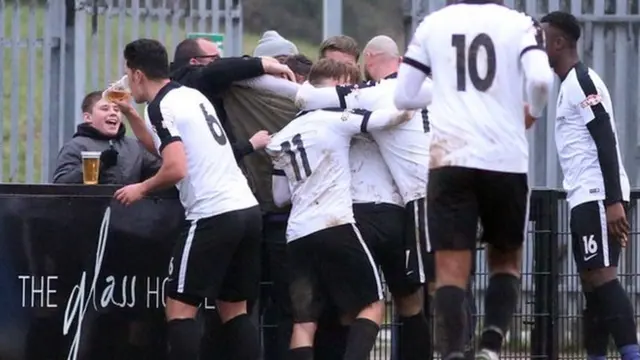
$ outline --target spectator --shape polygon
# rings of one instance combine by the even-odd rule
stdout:
[[[231,143],[235,155],[238,160],[256,150],[264,148],[269,139],[267,134],[263,131],[258,131],[251,136],[248,141],[243,139],[235,139],[227,124],[227,116],[222,99],[222,93],[228,89],[233,82],[245,80],[266,74],[270,74],[278,76],[285,74],[293,78],[293,74],[286,66],[267,58],[236,57],[220,59],[220,54],[216,45],[212,41],[201,39],[185,39],[177,46],[174,57],[174,61],[171,65],[171,78],[176,81],[186,86],[194,88],[203,93],[214,106],[221,123]]]
[[[102,93],[97,90],[86,95],[81,104],[84,122],[77,126],[77,130],[72,139],[61,148],[53,178],[53,183],[72,184],[83,184],[82,156],[81,151],[98,151],[102,153],[100,159],[99,184],[133,184],[144,180],[154,175],[159,169],[161,162],[159,158],[145,150],[136,139],[125,136],[125,127],[121,120],[122,116],[118,107],[102,98]]]
[[[313,62],[303,54],[296,55],[290,56],[283,61],[294,73],[295,79],[298,84],[302,84],[307,78],[310,72]]]
[[[282,62],[289,56],[298,55],[298,50],[295,44],[281,36],[279,33],[273,30],[269,30],[264,33],[259,41],[253,53],[254,58],[264,56],[273,57]]]
[[[336,35],[338,36],[329,37],[321,43],[319,51],[319,59],[328,58],[356,65],[359,60],[360,52],[356,40],[346,35]]]

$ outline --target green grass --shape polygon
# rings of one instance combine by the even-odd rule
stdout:
[[[7,6],[1,15],[4,43],[18,39],[25,45],[21,47],[0,47],[0,57],[3,62],[1,74],[3,88],[0,94],[0,122],[2,131],[2,157],[0,167],[3,171],[0,182],[41,182],[41,177],[42,160],[44,155],[42,146],[44,106],[43,99],[50,96],[50,90],[45,88],[44,49],[31,49],[25,44],[44,38],[46,17],[44,9],[22,6],[17,8]],[[121,53],[123,45],[137,37],[150,37],[162,41],[172,53],[176,44],[186,36],[186,27],[183,20],[174,28],[169,20],[163,24],[158,18],[141,19],[137,26],[131,17],[126,16],[121,19],[113,17],[108,21],[105,16],[98,16],[96,34],[92,32],[91,19],[89,15],[86,28],[86,54],[85,58],[86,74],[85,92],[102,88],[122,75]],[[243,40],[244,53],[251,54],[260,35],[246,34]],[[314,58],[317,46],[292,39],[301,51]],[[58,154],[48,154],[54,158]],[[212,29],[203,29],[206,33]],[[199,30],[194,24],[194,31]]]

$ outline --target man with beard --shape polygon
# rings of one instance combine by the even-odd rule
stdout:
[[[71,140],[64,145],[59,152],[56,171],[54,171],[53,182],[63,184],[83,184],[82,158],[81,151],[98,151],[102,153],[100,159],[99,184],[130,184],[142,181],[156,173],[160,166],[161,162],[159,158],[146,151],[136,139],[125,136],[125,127],[121,120],[122,115],[118,106],[103,99],[101,91],[95,91],[86,95],[82,102],[81,108],[84,122],[77,127],[77,131]]]
[[[177,46],[174,56],[174,60],[171,66],[171,78],[180,84],[200,90],[214,106],[223,128],[231,143],[234,154],[237,159],[265,147],[269,139],[269,134],[263,130],[256,132],[248,141],[243,139],[235,139],[227,123],[228,116],[225,110],[222,96],[225,91],[229,89],[234,82],[245,80],[267,74],[278,76],[284,76],[294,80],[294,76],[290,69],[273,58],[243,57],[220,58],[220,53],[215,43],[205,39],[185,39]]]

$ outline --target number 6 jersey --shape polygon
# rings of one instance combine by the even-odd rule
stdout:
[[[287,226],[287,241],[292,241],[321,230],[336,226],[355,222],[352,207],[349,156],[351,137],[356,134],[396,125],[409,119],[401,119],[401,113],[394,108],[372,112],[360,110],[327,109],[301,113],[278,133],[274,134],[266,150],[272,158],[274,169],[274,176],[286,176],[289,186],[292,207]]]
[[[528,146],[525,134],[524,105],[525,74],[528,81],[532,78],[551,83],[553,77],[544,48],[544,38],[541,30],[530,17],[504,6],[487,3],[481,4],[470,4],[460,3],[448,6],[425,17],[418,28],[403,60],[403,66],[410,66],[426,74],[431,73],[433,82],[433,95],[429,116],[432,134],[430,167],[457,166],[503,172],[524,173],[528,172]],[[548,88],[537,94],[531,106],[541,113],[546,101]],[[399,82],[398,87],[407,86]]]
[[[187,175],[176,186],[180,194],[180,199],[186,213],[186,220],[195,220],[213,216],[231,211],[245,209],[258,204],[248,185],[247,181],[237,164],[229,142],[217,118],[215,110],[206,97],[196,90],[170,81],[145,108],[145,121],[160,155],[165,146],[175,141],[182,141],[187,159]]]

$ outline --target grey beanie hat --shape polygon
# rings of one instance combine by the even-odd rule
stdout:
[[[272,57],[281,56],[298,55],[298,48],[290,41],[282,37],[277,31],[269,30],[264,33],[258,43],[252,55],[256,57],[263,56],[268,56]]]

